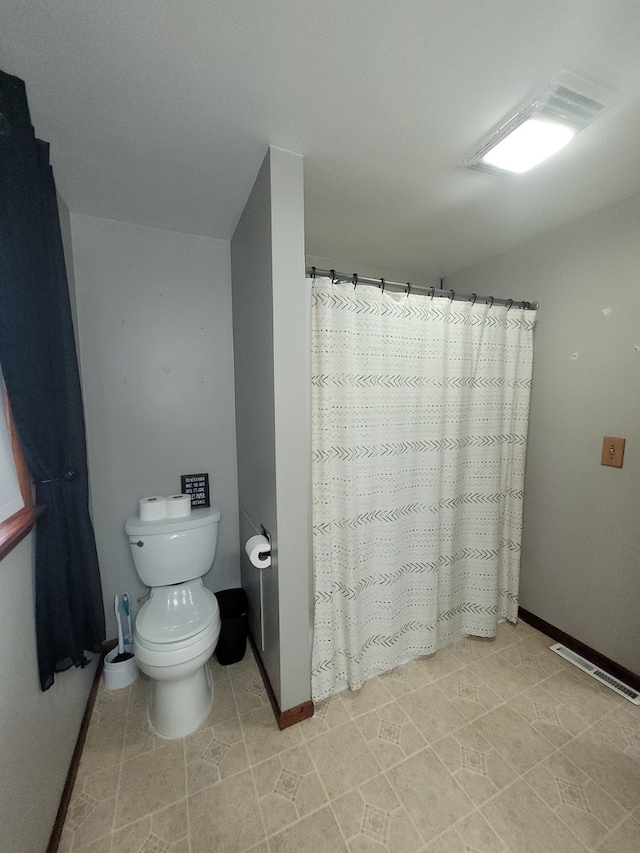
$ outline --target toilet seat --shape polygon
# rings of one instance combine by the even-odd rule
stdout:
[[[157,643],[151,642],[140,636],[138,632],[134,632],[134,652],[136,657],[144,672],[146,667],[161,668],[172,667],[189,662],[206,653],[207,658],[212,653],[219,635],[220,626],[219,621],[217,626],[213,623],[193,637],[175,643]]]
[[[134,633],[134,653],[141,665],[158,669],[173,667],[193,660],[204,654],[211,655],[219,636],[221,621],[217,599],[211,591],[204,587],[201,578],[181,584],[152,588],[150,597],[139,612]]]
[[[152,588],[149,599],[142,607],[136,619],[136,632],[140,641],[149,648],[168,645],[172,648],[183,648],[182,644],[198,636],[220,620],[218,603],[214,594],[203,585],[202,580],[200,578],[184,583]]]

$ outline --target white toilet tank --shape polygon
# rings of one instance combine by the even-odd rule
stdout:
[[[137,573],[144,584],[150,587],[178,584],[204,576],[212,566],[216,549],[220,511],[216,506],[194,509],[189,516],[175,519],[166,518],[155,521],[141,521],[139,516],[128,517],[125,525]]]

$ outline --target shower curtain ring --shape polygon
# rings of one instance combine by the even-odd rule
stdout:
[[[406,296],[409,297],[409,296],[411,292],[411,283],[407,282]]]
[[[529,310],[531,306],[531,303],[527,301],[527,302],[524,303],[524,308],[525,306],[526,310]]]
[[[451,289],[453,290],[450,290],[450,300],[452,303],[455,297],[455,290]]]
[[[507,311],[509,311],[513,304],[513,299],[509,299],[507,302]]]
[[[381,289],[383,293],[385,289],[385,282],[384,278],[382,278],[380,279],[381,283]]]
[[[489,295],[487,303],[490,306],[488,307],[493,307],[494,301],[494,297]]]
[[[311,267],[312,273],[312,279],[315,280],[316,276],[316,267],[314,266]]]
[[[353,273],[353,280],[354,290],[356,289],[358,282],[358,275],[357,273]]]
[[[470,300],[473,307],[475,304],[477,298],[477,294],[476,293],[472,293],[471,295],[472,299]]]
[[[434,296],[435,292],[435,286],[432,286],[431,289],[431,300],[433,301]]]
[[[332,283],[336,283],[337,279],[336,278],[336,273],[335,269],[330,269],[331,277],[331,281]]]

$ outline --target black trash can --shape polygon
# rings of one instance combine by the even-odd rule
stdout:
[[[229,665],[241,661],[245,655],[248,626],[248,602],[245,590],[241,588],[235,588],[219,591],[215,593],[219,605],[221,620],[221,630],[215,652],[218,662],[222,665]]]

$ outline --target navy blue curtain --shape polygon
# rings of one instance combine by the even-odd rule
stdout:
[[[42,690],[52,686],[55,672],[86,663],[85,651],[99,652],[105,635],[104,614],[95,541],[88,510],[88,480],[83,409],[55,187],[47,144],[35,138],[31,124],[23,81],[0,71],[0,360],[17,430],[28,466],[36,486],[36,503],[46,508],[36,524],[35,599],[38,664]]]

